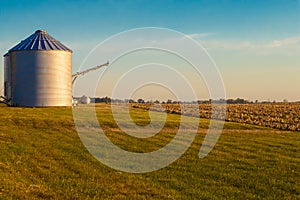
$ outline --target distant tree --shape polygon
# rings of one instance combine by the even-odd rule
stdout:
[[[128,102],[131,103],[136,103],[133,99],[129,99]]]
[[[111,102],[111,98],[110,98],[106,96],[105,98],[104,96],[104,102],[106,103],[110,103]]]
[[[95,98],[95,103],[110,103],[111,101],[111,99],[110,98],[106,96],[107,97],[98,98],[100,97]]]
[[[144,104],[146,102],[144,100],[140,98],[139,100],[138,98],[137,102],[140,104]]]
[[[234,104],[234,100],[232,99],[227,99],[227,104]]]

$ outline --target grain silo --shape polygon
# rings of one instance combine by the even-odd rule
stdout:
[[[91,99],[85,95],[83,95],[80,99],[80,103],[83,104],[90,104],[91,103]]]
[[[10,100],[11,105],[15,106],[34,107],[61,106],[72,106],[72,51],[49,35],[43,30],[37,30],[36,32],[9,50],[8,54],[4,55],[6,74],[5,85],[7,89],[6,98]]]

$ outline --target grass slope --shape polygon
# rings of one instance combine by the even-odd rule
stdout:
[[[226,123],[224,130],[216,146],[208,156],[202,159],[198,159],[198,153],[205,134],[209,121],[201,119],[197,136],[188,151],[178,160],[166,168],[154,172],[142,174],[130,174],[114,170],[102,164],[91,156],[81,142],[75,129],[72,117],[72,108],[16,108],[0,107],[0,199],[125,199],[266,199],[300,199],[300,137],[299,132],[289,132],[232,123]],[[148,139],[138,139],[130,137],[119,130],[111,115],[110,107],[105,104],[100,104],[96,108],[100,124],[112,141],[125,149],[138,152],[146,152],[155,150],[168,143],[178,128],[180,116],[169,114],[165,127],[158,135]],[[133,108],[130,113],[137,124],[144,125],[149,123],[148,111]]]

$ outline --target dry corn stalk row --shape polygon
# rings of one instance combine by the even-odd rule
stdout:
[[[214,105],[208,104],[160,104],[162,105],[154,104],[140,104],[136,103],[131,105],[136,108],[150,109],[156,111],[164,111],[168,113],[179,114],[203,118],[211,119],[212,117],[215,119],[222,119],[226,116],[225,120],[231,122],[236,122],[267,127],[284,130],[300,131],[300,103],[281,103],[259,104],[227,104],[226,107],[226,113],[224,113],[225,109],[221,109],[224,105],[212,104]],[[214,116],[211,116],[212,105],[214,109]],[[197,106],[199,106],[199,113],[197,113]],[[181,113],[181,110],[184,110],[184,113]]]

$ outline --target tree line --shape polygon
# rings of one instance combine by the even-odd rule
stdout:
[[[149,100],[145,100],[141,98],[137,99],[138,100],[130,99],[124,99],[126,100],[118,99],[110,99],[112,98],[105,96],[107,97],[98,97],[90,98],[92,103],[133,103],[146,104],[150,103],[163,104],[182,104],[180,103],[189,104],[226,104],[244,104],[271,103],[276,103],[275,101],[271,102],[272,101],[257,101],[259,100],[252,101],[246,100],[242,98],[230,99],[224,99],[214,100],[210,99],[208,100],[188,101],[176,101],[169,99],[165,101],[153,100],[155,101]],[[283,102],[287,103],[287,100],[283,100]]]

